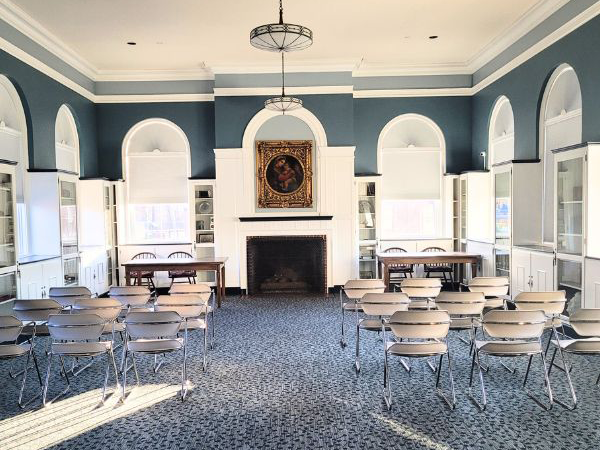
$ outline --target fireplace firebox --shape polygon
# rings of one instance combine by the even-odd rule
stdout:
[[[326,236],[317,235],[309,236],[255,236],[247,237],[247,286],[249,295],[263,294],[308,293],[327,293],[327,275]]]

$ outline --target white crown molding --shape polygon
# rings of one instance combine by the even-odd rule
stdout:
[[[215,97],[222,96],[262,96],[281,95],[281,87],[257,87],[255,88],[214,88],[214,93]],[[305,87],[286,87],[286,94],[293,95],[329,94],[353,94],[353,86],[307,86]]]
[[[95,76],[94,81],[101,82],[116,82],[155,81],[187,81],[210,80],[214,80],[214,74],[209,68],[198,68],[200,69],[178,70],[99,70]]]
[[[539,0],[514,23],[504,32],[495,38],[472,57],[465,64],[471,73],[475,72],[499,55],[554,13],[571,0]]]
[[[500,68],[478,83],[473,88],[473,95],[477,93],[511,71],[559,40],[569,34],[595,17],[600,13],[600,2],[596,2],[586,10],[567,22],[557,29],[516,57],[509,63]]]
[[[300,72],[304,73],[325,72],[352,72],[359,65],[359,60],[335,60],[329,59],[327,63],[318,60],[312,61],[304,61],[301,63],[286,60],[286,72],[291,73]],[[281,63],[255,64],[230,64],[215,62],[214,63],[206,62],[207,66],[209,66],[214,74],[253,74],[276,73],[281,73]]]
[[[199,102],[214,101],[214,94],[139,94],[137,95],[95,95],[93,101],[96,103],[154,103],[177,102]]]
[[[19,31],[75,69],[93,81],[98,70],[93,65],[81,56],[24,11],[9,0],[0,0],[0,18]]]
[[[469,96],[473,95],[473,88],[427,88],[425,89],[398,89],[376,90],[358,90],[353,92],[353,98],[382,98],[405,97],[426,97],[449,96]]]
[[[434,64],[428,65],[401,65],[403,66],[393,65],[377,64],[361,63],[352,73],[353,77],[381,77],[388,76],[392,77],[397,76],[417,76],[440,75],[472,75],[467,65],[460,63]]]

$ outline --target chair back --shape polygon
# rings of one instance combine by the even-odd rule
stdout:
[[[69,307],[76,301],[81,298],[92,298],[92,293],[88,288],[84,286],[68,286],[66,287],[51,287],[49,290],[49,298],[54,299],[64,307]]]
[[[430,247],[428,247],[424,249],[423,248],[423,252],[435,252],[439,253],[442,252],[446,252],[446,250],[440,247],[434,246]],[[424,265],[428,268],[444,267],[448,267],[448,263],[428,263]]]
[[[193,257],[190,253],[183,251],[175,251],[177,252],[173,252],[167,256],[169,257],[167,258],[193,258]]]
[[[122,310],[122,305],[118,300],[111,298],[93,298],[89,299],[79,299],[72,305],[71,314],[95,314],[101,317],[106,323],[114,322],[120,314]]]
[[[162,295],[158,297],[155,306],[155,311],[173,311],[178,313],[183,318],[195,318],[206,314],[206,301],[197,295],[182,294],[184,295]]]
[[[514,300],[515,305],[518,310],[542,310],[547,315],[554,315],[561,314],[564,310],[566,302],[566,291],[551,291],[549,292],[523,292],[517,295]]]
[[[468,288],[471,292],[482,292],[487,297],[494,297],[506,295],[508,294],[509,286],[509,279],[506,277],[475,277],[470,280]]]
[[[569,318],[569,323],[577,334],[583,337],[600,337],[600,309],[596,308],[590,308],[586,309],[578,309],[571,314]]]
[[[177,312],[171,311],[161,311],[147,312],[132,312],[128,313],[124,320],[126,327],[127,334],[134,339],[149,339],[162,338],[176,336],[180,328],[182,322],[182,318]]]
[[[46,322],[51,314],[60,314],[62,307],[58,302],[52,299],[29,299],[27,300],[21,299],[19,300],[15,300],[13,306],[13,312],[15,317],[23,322]]]
[[[441,280],[438,278],[406,278],[408,279],[403,279],[400,285],[401,291],[406,294],[411,298],[436,298],[440,293],[442,286]]]
[[[383,251],[385,253],[404,253],[408,252],[404,249],[399,247],[390,247]],[[412,267],[412,264],[390,264],[389,267],[392,268],[408,268]]]
[[[439,294],[435,301],[436,305],[439,310],[445,310],[452,316],[480,316],[482,313],[486,302],[484,294],[480,292],[446,292],[444,291]]]
[[[50,315],[48,322],[48,327],[50,335],[54,340],[65,341],[78,341],[97,340],[101,337],[106,321],[101,317],[95,314],[86,314],[66,314]]]
[[[365,314],[372,316],[390,316],[399,311],[407,311],[410,300],[406,294],[400,293],[393,293],[366,293],[359,302]]]
[[[208,293],[209,295],[212,291],[210,286],[202,283],[196,284],[173,284],[169,290],[169,294],[204,294]]]
[[[156,255],[154,253],[148,252],[140,252],[132,257],[133,260],[138,259],[156,259]]]
[[[150,301],[151,295],[149,288],[142,286],[120,286],[116,287],[112,286],[109,291],[109,296],[119,301],[123,307],[143,307]]]
[[[365,294],[370,293],[383,293],[385,290],[385,285],[383,280],[377,279],[354,279],[347,281],[343,288],[343,289],[347,297],[351,299],[361,299]]]
[[[12,342],[16,341],[21,332],[23,328],[23,324],[20,320],[13,316],[7,315],[2,315],[0,318],[0,344],[7,342]]]
[[[395,313],[389,318],[389,325],[391,330],[397,338],[410,339],[442,339],[446,337],[448,333],[451,320],[448,312],[436,310],[409,310],[405,311],[399,311]]]
[[[493,338],[502,339],[522,339],[539,338],[543,333],[546,321],[546,316],[542,310],[493,310],[484,315],[482,324],[484,332]]]

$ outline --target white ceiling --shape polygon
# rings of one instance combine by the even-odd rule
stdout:
[[[284,18],[286,22],[302,24],[314,31],[314,45],[308,49],[288,55],[289,64],[320,67],[343,65],[365,68],[390,68],[431,71],[438,67],[440,72],[466,73],[487,61],[493,50],[500,51],[567,0],[284,0]],[[278,0],[50,0],[0,0],[5,4],[19,8],[33,19],[33,24],[73,51],[93,71],[100,75],[116,72],[140,71],[195,72],[205,67],[227,71],[227,67],[249,68],[270,65],[276,70],[279,61],[277,55],[255,49],[249,45],[249,32],[254,26],[277,21]],[[126,41],[137,41],[137,46],[127,46]],[[429,40],[429,35],[439,35],[439,40]]]

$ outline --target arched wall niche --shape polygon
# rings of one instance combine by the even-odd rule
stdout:
[[[58,110],[55,123],[56,168],[62,170],[79,174],[80,168],[79,141],[79,137],[77,123],[74,115],[71,109],[67,104],[62,104]]]
[[[554,241],[554,158],[551,150],[581,143],[582,139],[582,95],[578,77],[574,69],[569,64],[561,64],[551,74],[545,86],[540,105],[539,118],[539,157],[544,163],[543,235],[544,242],[550,243]]]
[[[490,116],[488,145],[487,168],[491,168],[494,164],[512,160],[514,159],[514,146],[515,140],[514,129],[514,116],[512,106],[509,99],[505,96],[500,96],[496,101],[494,105]]]

